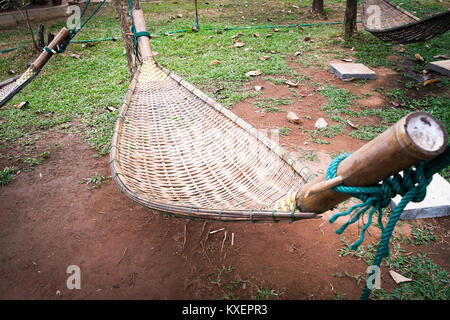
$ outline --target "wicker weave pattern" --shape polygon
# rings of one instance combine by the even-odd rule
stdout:
[[[447,32],[450,28],[450,11],[445,12],[426,19],[421,20],[406,11],[386,0],[363,0],[362,7],[363,25],[365,30],[384,41],[388,42],[405,44],[410,43],[425,41]],[[368,25],[368,17],[374,12],[367,12],[372,5],[378,6],[380,14],[380,25]]]
[[[15,90],[18,86],[15,82],[11,82],[11,83],[5,85],[1,87],[0,88],[0,101],[2,101],[11,91]]]
[[[213,101],[203,93],[177,76],[157,66],[152,59],[146,59],[138,70],[128,92],[116,126],[111,153],[111,163],[112,171],[122,191],[135,201],[152,209],[176,215],[225,220],[262,220],[302,218],[302,213],[273,213],[273,203],[288,193],[298,191],[304,182],[316,176],[299,162],[294,162],[290,155],[234,114]]]

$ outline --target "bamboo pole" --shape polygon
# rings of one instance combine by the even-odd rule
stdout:
[[[379,136],[362,147],[340,163],[337,172],[336,180],[325,182],[325,176],[323,175],[306,184],[303,189],[298,192],[296,197],[297,205],[300,211],[321,213],[333,208],[337,204],[349,198],[346,194],[335,192],[329,188],[339,182],[346,186],[372,186],[400,171],[404,170],[425,160],[433,159],[446,149],[448,138],[447,133],[441,123],[433,116],[425,112],[420,111],[411,113],[403,118]]]
[[[135,28],[137,33],[138,32],[147,31],[143,10],[139,8],[135,8],[137,9],[133,9],[132,13],[134,21]],[[143,37],[139,37],[138,41],[140,53],[143,60],[145,59],[153,56],[152,51],[150,44],[150,39],[145,36],[141,36]]]
[[[66,28],[62,28],[59,32],[54,38],[48,46],[48,48],[52,50],[56,50],[58,46],[62,44],[69,36],[69,30]],[[41,70],[41,69],[50,58],[52,57],[53,53],[50,53],[44,50],[39,56],[33,63],[31,68],[35,71]]]

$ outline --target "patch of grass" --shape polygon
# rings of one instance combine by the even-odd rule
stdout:
[[[258,300],[268,300],[268,299],[277,297],[278,295],[275,290],[271,289],[267,287],[261,287],[263,288],[258,288],[258,290],[255,299]]]
[[[234,269],[234,267],[232,266],[227,267],[223,266],[223,267],[218,269],[218,274],[217,272],[216,280],[211,282],[212,283],[218,285],[218,286],[221,285],[222,280],[221,278],[223,273],[226,272],[228,273],[233,271]]]
[[[334,159],[343,154],[348,153],[348,152],[344,150],[340,150],[338,151],[337,151],[329,153],[332,159]]]
[[[88,178],[84,178],[77,183],[81,184],[94,185],[90,187],[87,189],[90,190],[97,188],[100,188],[102,184],[107,183],[112,179],[112,176],[104,177],[104,176],[97,173],[93,176]]]
[[[366,141],[368,141],[372,140],[382,133],[388,129],[388,127],[383,125],[377,127],[373,126],[360,125],[359,129],[358,130],[354,130],[348,134],[351,136],[351,137]]]
[[[284,97],[282,98],[264,98],[259,100],[254,103],[255,107],[262,109],[266,112],[285,112],[282,110],[277,106],[284,105],[294,104],[294,101],[288,97]]]
[[[423,245],[427,246],[430,242],[434,241],[438,238],[432,233],[432,229],[428,227],[424,226],[418,226],[414,225],[413,230],[412,228],[411,233],[412,239],[409,240],[411,240],[411,244],[416,245]]]
[[[344,89],[337,88],[333,86],[326,86],[324,89],[319,91],[319,93],[327,97],[329,102],[328,104],[321,107],[321,109],[331,114],[344,114],[350,116],[358,116],[359,113],[348,108],[353,104],[353,100],[357,98],[357,96],[353,95],[348,90]]]
[[[226,288],[226,292],[223,295],[221,299],[222,300],[237,300],[240,298],[235,296],[234,290],[239,288],[244,282],[244,280],[240,279],[235,280],[231,280]]]
[[[333,300],[345,300],[345,293],[336,292],[334,295]]]
[[[339,256],[352,256],[358,259],[363,259],[369,266],[372,265],[378,245],[375,241],[371,243],[369,243],[365,245],[361,245],[356,249],[358,250],[353,250],[350,248],[351,244],[342,236],[340,236],[341,241],[344,243],[344,246],[338,249]]]
[[[16,167],[4,167],[0,172],[0,186],[4,186],[14,181],[15,179],[15,175],[18,171],[18,168]]]
[[[346,277],[352,279],[354,279],[356,282],[357,286],[359,286],[361,282],[365,280],[365,277],[360,275],[360,274],[351,275],[346,271],[343,272],[345,273],[336,273],[332,275],[335,277],[341,277],[339,278]]]
[[[313,161],[317,161],[317,151],[315,150],[300,150],[301,156],[300,154],[300,159],[304,160]]]
[[[37,165],[41,165],[44,160],[50,157],[50,152],[51,151],[47,150],[38,155],[36,158],[30,157],[25,157],[23,161],[31,169],[32,169]]]
[[[285,126],[286,127],[282,127],[278,129],[280,135],[283,136],[288,136],[290,134],[291,130],[289,127]]]
[[[344,133],[344,129],[341,124],[336,124],[334,125],[330,125],[325,128],[313,130],[308,130],[309,135],[310,134],[311,138],[314,143],[323,144],[328,144],[330,143],[326,140],[321,139],[321,137],[333,138],[337,135],[342,134]]]
[[[383,289],[373,290],[371,295],[371,299],[382,300],[450,300],[450,280],[448,272],[439,265],[434,263],[425,253],[419,253],[414,256],[398,256],[392,261],[386,260],[387,267],[401,274],[406,277],[413,279],[413,281],[399,284],[400,287],[393,289],[390,293]]]

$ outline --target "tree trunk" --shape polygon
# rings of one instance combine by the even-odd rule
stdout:
[[[313,0],[312,8],[312,12],[323,14],[324,10],[324,4],[323,0]]]
[[[128,65],[130,73],[130,78],[135,74],[136,68],[135,57],[133,47],[133,35],[131,31],[132,21],[130,14],[130,9],[127,0],[112,0],[117,16],[120,22],[122,33],[122,38],[124,42],[124,46],[127,57]],[[133,8],[139,8],[139,0],[133,0]]]
[[[352,36],[357,30],[356,20],[357,18],[357,0],[347,0],[344,23],[345,32],[345,36]]]

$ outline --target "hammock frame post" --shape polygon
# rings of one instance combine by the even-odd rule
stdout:
[[[51,50],[57,51],[58,47],[59,46],[69,37],[70,33],[68,29],[64,27],[58,33],[47,47]],[[34,70],[38,70],[42,69],[42,68],[51,57],[54,54],[48,52],[44,50],[34,62],[32,66]]]
[[[137,32],[145,32],[147,31],[145,19],[143,10],[140,8],[136,8],[132,10],[132,12],[133,18],[136,31]],[[152,50],[150,44],[150,39],[147,37],[139,37],[138,39],[138,43],[141,56],[143,60],[147,59],[148,58],[153,57]]]
[[[425,112],[418,111],[409,114],[401,119],[395,124],[379,136],[362,147],[341,162],[338,168],[337,174],[346,186],[369,186],[374,185],[400,171],[404,170],[425,160],[431,160],[443,152],[447,146],[448,136],[442,124],[433,116]],[[331,190],[329,184],[325,183],[325,176],[321,176],[306,184],[303,189],[298,192],[296,198],[299,211],[323,213],[351,196]],[[323,185],[322,190],[317,190],[317,185]]]

